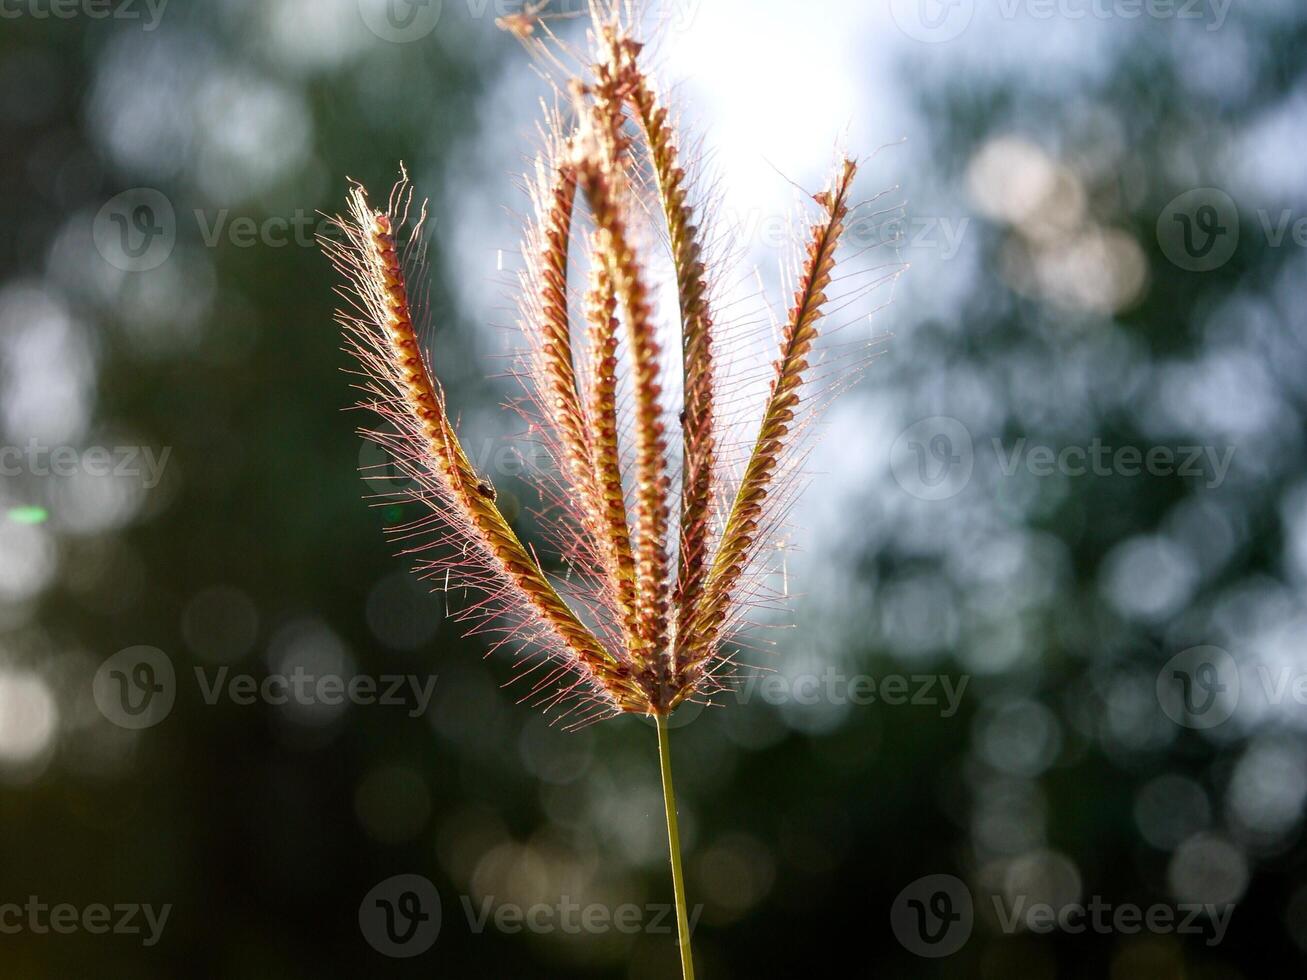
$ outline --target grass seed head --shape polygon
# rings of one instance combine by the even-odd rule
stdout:
[[[800,438],[816,400],[806,397],[827,310],[862,297],[875,276],[833,298],[836,256],[851,212],[856,163],[843,159],[829,188],[813,197],[819,212],[807,235],[792,304],[781,326],[761,414],[747,440],[727,436],[724,406],[739,403],[740,394],[718,368],[733,325],[714,310],[710,247],[701,228],[711,216],[711,203],[695,196],[680,137],[642,64],[628,5],[598,4],[587,55],[573,51],[540,26],[545,4],[530,5],[496,23],[537,48],[542,63],[578,62],[587,67],[557,84],[572,112],[547,114],[543,149],[531,184],[534,212],[525,234],[519,302],[527,415],[557,467],[540,477],[544,527],[561,560],[562,574],[552,574],[504,518],[495,486],[473,467],[456,434],[428,356],[420,309],[410,285],[423,282],[423,207],[415,210],[406,174],[383,209],[374,208],[358,184],[326,250],[344,276],[342,328],[358,369],[359,404],[385,424],[364,433],[383,447],[409,482],[400,497],[421,507],[422,517],[393,531],[435,586],[474,597],[460,615],[517,650],[531,695],[549,705],[569,704],[582,721],[618,711],[665,716],[686,700],[711,696],[732,661],[725,649],[762,587],[756,567],[786,516],[801,458]],[[654,257],[643,229],[652,213],[662,227],[678,300],[673,315],[661,316],[653,298]],[[572,275],[583,263],[588,270],[585,288]],[[680,365],[664,377],[667,350]]]

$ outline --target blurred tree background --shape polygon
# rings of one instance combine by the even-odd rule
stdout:
[[[835,405],[786,567],[797,623],[764,659],[776,685],[749,684],[714,710],[689,711],[673,734],[703,977],[787,977],[855,965],[876,977],[1236,978],[1301,976],[1307,944],[1303,817],[1307,796],[1307,646],[1307,340],[1307,168],[1307,13],[1298,2],[800,3],[674,0],[658,50],[723,183],[723,220],[777,297],[777,250],[760,230],[785,209],[788,177],[816,189],[840,128],[858,152],[883,145],[862,181],[908,202],[868,227],[912,266],[871,329],[894,334],[865,380]],[[516,7],[462,0],[398,8],[381,0],[0,1],[0,509],[0,903],[172,905],[158,944],[130,935],[0,933],[5,975],[299,979],[319,976],[673,977],[673,937],[659,932],[476,929],[465,906],[669,902],[653,728],[628,717],[570,734],[516,700],[511,664],[446,618],[445,598],[413,582],[380,533],[399,513],[365,506],[378,460],[355,435],[329,268],[311,240],[353,177],[383,189],[404,159],[432,203],[431,285],[440,371],[473,450],[526,530],[531,500],[515,457],[500,356],[523,197],[515,188],[545,86],[494,19]],[[385,959],[360,924],[360,906],[377,884],[402,873],[430,878],[443,898],[440,938],[423,956]],[[1005,909],[1091,903],[1234,908],[1227,928],[1059,931],[1004,926]],[[414,678],[401,706],[205,698],[215,679],[295,674]],[[94,696],[107,659],[142,646],[158,648],[176,672],[176,705],[151,728],[128,728]],[[898,927],[916,881],[953,876],[975,901],[966,941],[948,958],[923,957]],[[1209,726],[1167,694],[1179,670],[1223,715]],[[910,703],[884,703],[900,676]],[[736,206],[766,185],[756,212]]]

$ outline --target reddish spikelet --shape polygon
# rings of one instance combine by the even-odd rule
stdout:
[[[760,429],[742,480],[729,513],[696,620],[700,627],[691,640],[690,654],[683,665],[685,685],[693,685],[703,662],[712,655],[732,592],[756,551],[760,524],[778,465],[791,435],[810,354],[815,343],[835,265],[835,256],[849,209],[848,196],[857,168],[853,161],[845,160],[832,188],[814,197],[826,213],[824,219],[812,227],[805,263],[780,346],[780,354]]]
[[[593,88],[594,104],[585,138],[578,143],[577,170],[595,225],[592,248],[618,300],[626,322],[632,365],[635,426],[635,525],[632,544],[635,559],[638,648],[633,658],[657,686],[665,688],[669,598],[665,590],[668,577],[667,533],[670,519],[669,494],[658,360],[660,353],[649,290],[629,232],[629,192],[626,165],[627,140],[622,132],[622,94],[627,80],[607,62],[595,66],[599,81]]]
[[[750,439],[742,476],[730,501],[715,496],[731,477],[718,420],[723,399],[714,348],[719,330],[709,300],[709,273],[675,129],[639,64],[640,49],[614,5],[599,3],[588,77],[567,84],[577,109],[573,132],[554,113],[534,184],[535,216],[526,237],[520,323],[529,341],[527,392],[532,425],[559,464],[541,491],[552,508],[541,515],[574,575],[565,599],[501,513],[493,489],[479,477],[460,444],[419,342],[397,235],[409,208],[406,178],[384,211],[373,210],[360,187],[350,194],[350,218],[338,219],[346,240],[326,246],[349,283],[344,292],[354,309],[342,314],[348,349],[361,364],[363,403],[397,430],[369,432],[414,484],[405,497],[426,506],[429,516],[397,530],[404,539],[420,538],[421,571],[447,588],[476,588],[483,597],[465,613],[509,642],[541,649],[551,658],[532,688],[553,703],[570,694],[588,695],[596,713],[623,711],[665,716],[690,697],[712,694],[730,657],[721,651],[743,609],[765,537],[784,516],[786,479],[795,471],[800,412],[811,418],[810,364],[826,309],[852,300],[865,286],[830,300],[835,258],[852,207],[849,196],[857,166],[846,159],[829,190],[815,196],[823,217],[813,226],[756,438]],[[635,229],[645,212],[658,213],[666,227],[677,288],[683,389],[681,489],[678,526],[671,528],[671,481],[660,358],[663,332]],[[589,277],[582,304],[569,279],[574,239],[587,245]],[[585,331],[574,335],[572,305],[584,308]],[[588,236],[577,232],[583,203],[591,226]],[[543,61],[562,63],[537,40]],[[420,252],[419,217],[409,247]]]
[[[627,527],[617,443],[615,376],[604,356],[592,359],[597,373],[591,380],[592,401],[587,409],[577,374],[570,327],[568,275],[574,211],[578,189],[577,174],[568,145],[559,145],[540,164],[541,175],[536,194],[537,216],[524,250],[538,260],[528,264],[524,278],[522,328],[532,342],[542,413],[551,425],[542,427],[567,475],[581,529],[587,538],[585,551],[595,557],[603,572],[599,580],[606,588],[602,599],[624,630],[624,638],[635,631],[634,566]],[[610,310],[597,320],[600,333],[590,337],[593,350],[602,350],[615,341],[616,326]],[[601,286],[599,305],[607,303],[610,290]]]
[[[636,650],[640,633],[636,600],[635,567],[623,485],[618,432],[617,386],[619,322],[616,315],[618,301],[609,268],[600,262],[592,268],[592,284],[586,300],[592,370],[590,407],[591,411],[593,458],[593,493],[597,493],[596,507],[602,518],[602,529],[610,565],[615,576],[614,586],[628,650]]]
[[[685,171],[680,167],[677,141],[665,107],[660,106],[652,88],[636,63],[640,47],[633,42],[609,44],[615,70],[627,76],[626,97],[642,130],[657,185],[668,232],[677,283],[681,320],[684,405],[682,414],[683,458],[678,575],[674,600],[677,616],[672,672],[677,672],[679,664],[698,632],[698,606],[706,577],[710,509],[712,498],[715,441],[713,324],[708,299],[708,289],[698,232],[688,200]]]
[[[428,369],[418,341],[402,263],[395,237],[397,206],[407,210],[406,182],[401,181],[386,212],[372,209],[361,186],[352,191],[350,217],[336,219],[346,241],[325,244],[347,281],[345,293],[358,313],[343,313],[341,319],[351,338],[350,346],[369,380],[362,406],[403,423],[407,441],[380,440],[403,466],[414,469],[426,493],[419,495],[447,524],[464,550],[453,564],[464,585],[475,585],[488,597],[495,614],[530,611],[548,631],[545,644],[585,681],[593,682],[595,695],[627,710],[642,699],[625,666],[595,638],[560,597],[533,556],[524,547],[472,466],[448,419],[443,398]],[[418,462],[406,455],[414,442],[424,450]],[[393,410],[396,400],[403,402],[403,412]]]

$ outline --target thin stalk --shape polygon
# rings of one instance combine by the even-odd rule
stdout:
[[[666,717],[656,714],[655,721],[658,737],[662,786],[665,808],[678,928],[678,942],[682,966],[683,980],[694,980],[694,971],[686,897],[682,864],[677,811],[671,768],[671,760]]]

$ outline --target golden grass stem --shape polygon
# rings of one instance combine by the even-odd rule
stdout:
[[[672,772],[667,718],[660,715],[654,718],[658,736],[661,778],[669,843],[669,848],[677,918],[678,938],[683,980],[694,980],[694,967],[679,832],[679,824]]]

